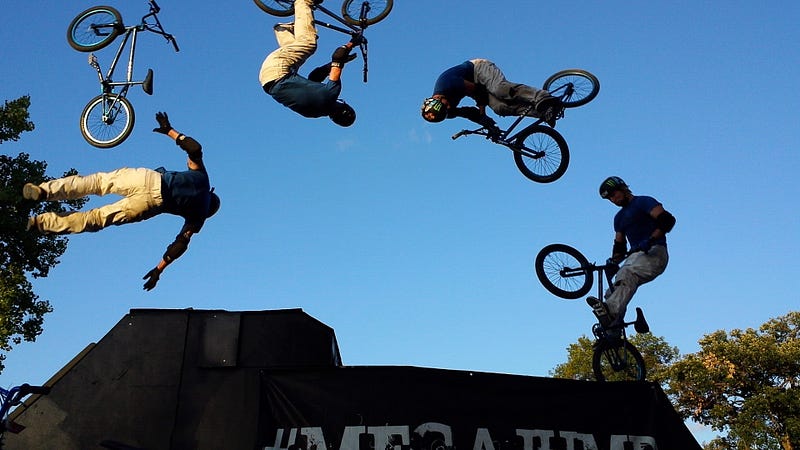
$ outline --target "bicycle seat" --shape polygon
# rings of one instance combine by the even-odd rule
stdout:
[[[636,307],[636,319],[634,323],[634,328],[637,333],[646,333],[650,332],[649,326],[646,320],[640,307]]]

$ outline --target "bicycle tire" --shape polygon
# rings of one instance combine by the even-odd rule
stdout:
[[[294,14],[294,0],[254,0],[254,3],[263,11],[271,15],[282,17],[290,16]]]
[[[67,40],[70,46],[74,49],[83,52],[92,52],[103,48],[110,44],[124,29],[122,17],[118,10],[109,6],[95,6],[84,11],[77,15],[71,22],[67,31]],[[91,28],[92,25],[99,25],[103,27],[101,31]]]
[[[393,0],[376,0],[368,1],[346,0],[342,6],[342,15],[345,21],[352,25],[365,27],[380,22],[388,16],[393,7]],[[361,22],[361,8],[364,3],[369,7],[365,20]]]
[[[644,381],[646,377],[646,368],[643,358],[638,350],[628,340],[618,340],[612,343],[608,341],[601,341],[594,347],[592,364],[594,375],[596,380],[601,382],[608,381]]]
[[[543,84],[543,88],[553,95],[558,97],[560,92],[567,83],[572,83],[574,91],[571,96],[562,100],[564,108],[569,108],[581,106],[591,101],[598,95],[600,87],[599,80],[592,74],[586,70],[578,69],[567,69],[556,73],[548,78]]]
[[[568,268],[577,269],[588,267],[590,264],[584,255],[574,248],[565,244],[549,244],[540,250],[535,260],[535,270],[537,277],[546,290],[555,295],[562,298],[572,300],[580,298],[587,294],[592,288],[594,273],[590,270],[585,270],[578,274],[566,277],[561,274],[562,269]]]
[[[543,183],[553,182],[563,176],[567,169],[569,162],[569,150],[566,141],[560,133],[550,127],[539,125],[530,125],[519,133],[514,145],[535,153],[544,153],[541,157],[533,158],[514,150],[514,160],[517,167],[523,175],[534,182]]]
[[[80,129],[83,136],[88,143],[99,148],[109,148],[119,145],[131,134],[135,121],[135,115],[132,105],[127,99],[116,94],[101,94],[91,100],[82,111],[80,122]],[[104,102],[110,102],[117,100],[111,120],[104,120]]]

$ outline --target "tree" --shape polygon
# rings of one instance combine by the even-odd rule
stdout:
[[[42,333],[43,316],[53,310],[48,301],[40,300],[34,292],[28,276],[35,278],[46,277],[50,268],[59,263],[58,258],[65,252],[68,241],[65,237],[41,234],[37,232],[26,231],[28,217],[44,212],[65,212],[78,209],[85,204],[87,198],[65,201],[34,202],[22,199],[22,186],[27,182],[39,183],[52,179],[45,174],[46,162],[30,160],[28,153],[20,153],[16,158],[0,154],[0,352],[0,373],[4,367],[5,353],[11,350],[13,344],[19,344],[23,340],[32,342]],[[0,144],[9,140],[17,141],[22,132],[34,130],[34,125],[29,120],[28,108],[30,104],[29,96],[25,96],[10,102],[6,101],[4,107],[0,108]],[[70,169],[65,175],[75,174],[76,170]]]
[[[644,359],[648,374],[646,379],[662,383],[665,377],[665,370],[679,354],[677,347],[670,347],[663,337],[657,337],[649,333],[632,335],[629,340],[640,352]],[[551,371],[550,375],[555,377],[582,380],[594,380],[592,367],[593,341],[585,336],[581,336],[577,343],[571,344],[568,348],[568,360]]]
[[[719,431],[728,430],[728,436],[712,440],[713,449],[800,450],[800,312],[791,312],[786,315],[766,322],[758,329],[717,331],[703,337],[699,342],[701,349],[698,353],[685,355],[668,369],[668,393],[680,414]]]

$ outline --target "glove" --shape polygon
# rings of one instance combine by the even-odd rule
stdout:
[[[337,48],[333,53],[331,59],[331,63],[332,67],[343,67],[347,62],[351,61],[356,58],[356,54],[350,54],[352,49],[345,45],[344,45]]]
[[[156,119],[159,125],[159,127],[153,129],[153,131],[164,134],[168,134],[172,127],[169,121],[167,113],[163,112],[156,112]]]
[[[501,131],[494,120],[488,116],[484,115],[478,119],[478,123],[488,130],[490,135],[497,135],[501,134]]]
[[[619,270],[619,261],[614,260],[614,258],[608,258],[606,262],[606,265],[605,270],[609,277],[613,277]]]
[[[150,291],[155,287],[160,277],[161,272],[157,267],[150,270],[143,278],[143,280],[147,280],[144,286],[144,290]]]

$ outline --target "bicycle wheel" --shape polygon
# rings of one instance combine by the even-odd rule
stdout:
[[[345,21],[353,25],[365,27],[376,23],[384,19],[390,12],[393,6],[393,0],[373,0],[369,1],[361,0],[345,0],[342,6],[342,15]],[[364,21],[361,20],[362,12],[362,6],[364,11]]]
[[[514,150],[514,160],[521,173],[532,181],[540,183],[549,183],[557,180],[565,173],[569,162],[569,152],[567,143],[561,134],[552,128],[541,125],[531,125],[520,132],[514,144],[528,153],[536,154],[535,158]]]
[[[89,52],[98,50],[103,48],[110,44],[124,29],[124,27],[121,15],[115,8],[108,6],[97,6],[88,9],[82,12],[73,19],[68,28],[67,33],[67,39],[70,46],[74,49],[83,52]]]
[[[260,9],[269,14],[276,16],[283,17],[294,15],[294,0],[254,0],[254,2]]]
[[[551,244],[544,247],[537,255],[535,262],[535,271],[538,279],[547,290],[556,296],[566,299],[575,299],[585,296],[590,290],[593,283],[593,271],[588,269],[590,263],[576,248],[563,244]]]
[[[620,339],[613,342],[605,341],[599,341],[594,350],[592,365],[596,381],[644,381],[646,376],[646,369],[643,358],[640,353],[629,341]]]
[[[587,71],[580,69],[569,69],[558,72],[547,79],[542,87],[552,95],[558,97],[566,95],[567,96],[562,98],[564,108],[570,108],[584,105],[594,99],[599,92],[600,85],[598,80],[594,75]]]
[[[116,94],[101,94],[90,101],[83,110],[80,121],[80,129],[83,136],[89,144],[99,148],[109,148],[120,144],[129,136],[134,126],[135,118],[133,107],[127,99]]]

